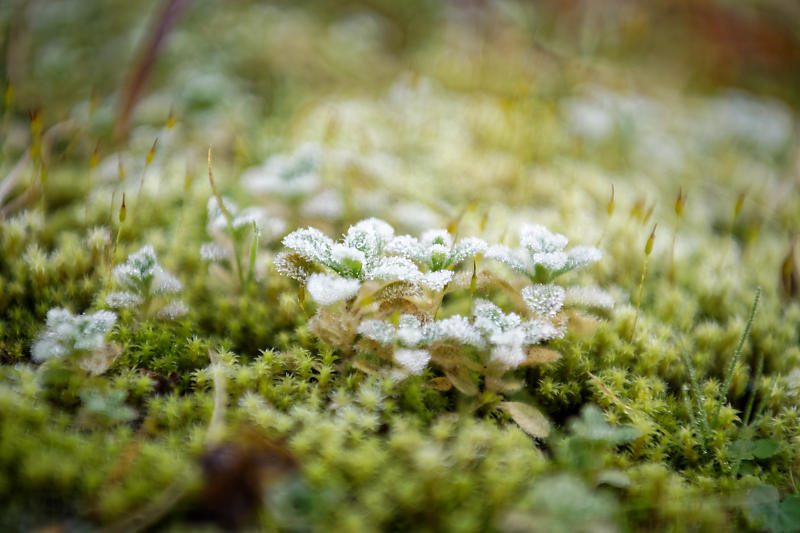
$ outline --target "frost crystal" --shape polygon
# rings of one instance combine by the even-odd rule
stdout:
[[[349,228],[344,241],[345,246],[356,249],[364,253],[368,258],[372,258],[376,257],[382,253],[384,247],[394,235],[394,229],[387,223],[379,219],[372,218],[361,221]]]
[[[285,236],[282,242],[284,246],[293,250],[305,259],[326,265],[330,265],[332,261],[332,250],[334,242],[317,229],[311,227],[297,230]]]
[[[125,263],[117,266],[113,272],[115,278],[118,283],[137,292],[149,291],[150,285],[159,267],[157,261],[154,249],[151,245],[146,245],[138,251],[130,255]]]
[[[417,281],[422,278],[422,274],[416,265],[408,259],[401,257],[382,257],[373,264],[369,265],[364,277],[371,280],[388,281],[392,280],[407,281]]]
[[[149,302],[152,297],[163,294],[173,294],[182,291],[182,284],[178,279],[159,265],[152,246],[148,245],[128,257],[127,262],[118,266],[113,270],[116,283],[126,290],[111,292],[106,299],[107,304],[112,308],[133,307],[147,301]]]
[[[154,293],[176,293],[182,290],[182,283],[174,276],[160,267],[158,267],[155,277],[155,282]]]
[[[358,280],[344,278],[337,275],[316,273],[308,277],[307,281],[306,288],[311,297],[317,304],[325,306],[331,305],[340,301],[349,299],[356,295],[361,285]]]
[[[396,362],[401,366],[408,370],[412,375],[420,375],[424,370],[431,358],[430,353],[426,350],[416,349],[418,350],[406,349],[401,348],[395,351],[394,357]]]
[[[565,252],[568,241],[564,235],[553,233],[543,226],[537,225],[524,225],[520,231],[519,240],[521,247],[517,249],[513,249],[500,245],[490,247],[487,252],[487,256],[501,262],[537,281],[549,281],[558,276],[571,270],[592,264],[601,258],[601,253],[596,248],[588,246],[577,246]]]
[[[32,347],[31,353],[35,361],[40,362],[52,358],[61,357],[102,348],[105,342],[105,337],[116,321],[116,315],[109,311],[98,311],[92,314],[82,314],[77,316],[62,308],[53,308],[48,311],[45,330],[39,334]]]
[[[531,320],[523,322],[519,315],[512,313],[506,314],[491,302],[484,300],[476,300],[474,308],[474,325],[482,334],[486,342],[491,348],[492,359],[512,368],[519,366],[525,359],[524,348],[548,340],[562,336],[563,330],[544,320]]]
[[[184,302],[179,300],[166,305],[157,313],[159,317],[173,320],[180,317],[185,316],[188,312],[188,308]]]
[[[297,253],[281,252],[274,258],[273,265],[277,272],[283,275],[304,283],[310,274],[308,262]]]
[[[432,341],[450,339],[468,345],[479,346],[483,343],[480,334],[469,322],[466,317],[459,315],[455,315],[448,318],[436,321],[431,324],[429,337]]]
[[[394,342],[396,330],[392,324],[379,320],[366,320],[359,325],[357,332],[362,335],[379,343],[386,345],[390,344]]]
[[[422,276],[421,283],[428,288],[435,291],[442,291],[454,277],[454,272],[449,270],[442,270],[427,273]]]
[[[482,239],[471,237],[460,240],[454,246],[452,236],[447,230],[429,230],[423,234],[420,240],[408,235],[402,235],[395,238],[387,245],[386,252],[395,255],[408,258],[423,264],[433,271],[439,271],[461,262],[468,258],[486,252],[487,244]]]
[[[614,298],[607,292],[595,286],[584,287],[578,286],[574,286],[566,289],[564,303],[569,305],[605,309],[611,309],[614,305]]]
[[[564,302],[565,292],[564,288],[554,284],[536,284],[524,288],[522,291],[522,297],[529,309],[535,314],[544,317],[551,318],[555,317],[562,307]]]
[[[213,242],[201,244],[200,255],[202,259],[209,261],[220,261],[227,258],[230,254],[228,250]]]
[[[106,297],[106,303],[113,308],[131,308],[141,303],[142,299],[138,294],[127,291],[116,291],[109,293]]]

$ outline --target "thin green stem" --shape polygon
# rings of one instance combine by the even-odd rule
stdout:
[[[638,322],[640,307],[643,294],[643,289],[644,283],[646,276],[649,256],[646,255],[642,266],[642,270],[638,289],[637,302],[636,307],[635,316],[629,340],[632,341],[635,334],[636,327]]]
[[[740,357],[746,339],[749,334],[756,312],[761,293],[761,289],[757,287],[756,292],[746,325],[735,352],[730,362],[723,385],[720,398],[713,419],[712,428],[716,428],[721,408],[723,403],[727,397],[733,377],[735,367]]]
[[[764,356],[763,351],[759,351],[756,365],[756,369],[751,390],[746,407],[742,424],[746,426],[750,423],[750,418],[759,384],[763,373],[764,361]]]
[[[252,224],[253,228],[253,237],[251,242],[251,246],[249,262],[249,267],[246,285],[249,286],[254,276],[256,258],[259,240],[259,231],[255,220]]]
[[[218,205],[226,220],[232,239],[234,250],[234,256],[237,273],[241,288],[244,289],[245,285],[245,281],[240,257],[238,240],[235,236],[235,229],[233,223],[233,217],[224,204],[223,199],[216,186],[213,175],[211,163],[211,147],[208,148],[208,168],[209,180],[212,191],[217,201]]]
[[[705,442],[710,435],[711,431],[707,414],[703,404],[703,400],[696,374],[693,364],[689,355],[688,351],[684,348],[681,353],[689,375],[691,388],[697,407],[700,421],[702,425],[703,432],[704,448],[705,446]]]

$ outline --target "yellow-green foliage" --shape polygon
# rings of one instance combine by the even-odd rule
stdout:
[[[0,151],[0,530],[214,531],[227,529],[293,531],[797,531],[800,442],[800,306],[794,237],[799,227],[797,96],[781,76],[737,80],[751,92],[730,91],[683,57],[687,47],[668,28],[687,30],[679,19],[648,19],[648,10],[586,11],[577,36],[550,8],[523,2],[454,3],[412,2],[190,2],[163,45],[133,112],[130,130],[115,138],[124,71],[151,15],[144,4],[76,0],[30,3],[15,0],[0,9],[5,68]],[[544,313],[564,337],[524,343],[524,363],[498,366],[489,345],[438,339],[426,345],[395,338],[379,343],[362,325],[369,320],[426,324],[472,311],[483,300],[528,319]],[[315,259],[280,241],[293,230],[313,227],[341,246],[350,228],[370,216],[388,221],[398,235],[420,236],[414,281],[435,273],[424,288],[370,274],[355,253]],[[526,286],[554,282],[555,271],[515,264],[512,253],[524,224],[543,225],[577,245],[597,246],[603,256],[557,278],[560,287],[579,287],[551,314],[526,308]],[[145,283],[128,283],[119,268],[144,249],[156,259]],[[399,350],[430,350],[431,364],[400,373]],[[322,299],[310,276],[349,283],[343,298]],[[669,50],[643,63],[639,39],[668,37]],[[37,342],[69,337],[63,352],[32,356]],[[111,331],[83,331],[99,311],[115,313]],[[75,319],[68,336],[46,317],[53,308]],[[483,240],[457,261],[451,246],[467,236]],[[209,187],[209,163],[218,192]]]

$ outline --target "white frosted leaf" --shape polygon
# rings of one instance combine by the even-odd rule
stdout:
[[[240,180],[244,187],[253,193],[275,195],[286,197],[294,197],[307,195],[317,188],[321,180],[319,175],[320,159],[320,151],[315,145],[308,144],[300,146],[293,154],[277,154],[267,159],[263,165],[249,168],[242,175]]]
[[[128,291],[117,291],[109,293],[106,297],[106,302],[110,307],[119,309],[120,308],[131,308],[137,306],[142,302],[142,298],[138,294]]]
[[[343,278],[334,274],[327,274],[317,273],[309,276],[307,280],[306,289],[314,302],[320,305],[326,306],[331,305],[340,301],[349,299],[355,296],[360,288],[361,284],[358,280]]]
[[[200,251],[200,255],[203,260],[210,261],[214,261],[214,262],[223,260],[230,256],[230,252],[226,249],[214,242],[201,244]]]
[[[104,345],[106,336],[116,321],[116,315],[112,312],[104,310],[90,314],[74,315],[65,309],[55,308],[48,311],[46,324],[44,329],[36,338],[31,351],[34,360],[39,362],[56,357],[62,357],[75,353],[98,349]]]
[[[573,286],[566,289],[564,302],[568,305],[585,307],[603,309],[609,309],[613,308],[615,302],[613,296],[599,287],[593,286],[586,287],[578,286]]]
[[[374,258],[381,254],[385,245],[394,237],[394,229],[386,222],[376,218],[370,218],[361,221],[349,228],[344,240],[345,246],[359,250],[365,254],[368,258]]]
[[[411,374],[418,375],[422,373],[430,360],[430,353],[426,350],[414,350],[401,348],[395,351],[394,358],[399,365],[408,370]]]
[[[454,277],[454,272],[450,270],[441,270],[439,271],[430,272],[423,275],[420,280],[421,284],[430,289],[436,291],[442,291]]]
[[[429,336],[431,341],[451,339],[464,344],[476,346],[480,345],[482,342],[480,333],[475,329],[466,317],[459,315],[455,315],[444,319],[433,322],[429,329],[430,331]]]
[[[527,255],[527,253],[523,254],[504,245],[494,245],[487,248],[486,257],[500,262],[521,273],[528,274],[530,270],[530,259]]]
[[[476,255],[485,253],[489,247],[484,240],[474,237],[467,237],[458,241],[453,248],[450,259],[450,264],[457,264],[468,258],[474,258]]]
[[[162,268],[158,266],[154,278],[154,287],[153,289],[155,293],[176,293],[182,290],[182,284],[177,278]]]
[[[328,265],[331,261],[332,249],[334,244],[332,240],[315,228],[299,229],[285,236],[282,242],[284,246],[294,251],[309,261]]]
[[[385,345],[391,344],[395,341],[396,330],[394,326],[388,322],[377,320],[366,320],[360,324],[357,331],[365,337]]]
[[[530,254],[549,253],[562,251],[566,247],[568,240],[566,236],[552,232],[542,225],[526,225],[521,228],[519,236],[520,245],[527,249]]]
[[[549,252],[534,253],[532,257],[533,266],[539,265],[550,271],[556,271],[561,270],[568,266],[569,257],[567,253],[559,251]],[[533,269],[529,269],[531,272]]]
[[[565,294],[565,288],[554,284],[535,284],[525,287],[522,291],[522,297],[529,309],[535,314],[544,317],[551,318],[556,316],[563,306]]]
[[[448,250],[453,246],[453,237],[446,229],[438,229],[436,230],[428,230],[423,233],[420,240],[423,246],[428,247],[436,245],[444,246]]]
[[[405,314],[399,317],[397,330],[396,331],[396,339],[403,345],[409,347],[414,347],[422,340],[425,333],[425,329],[417,317],[411,315]]]
[[[390,257],[382,257],[367,266],[366,271],[364,275],[365,279],[384,281],[418,281],[422,276],[422,274],[417,266],[410,260],[404,257],[392,256]]]
[[[174,320],[177,318],[184,316],[188,313],[188,308],[183,301],[178,300],[170,303],[161,308],[158,312],[158,317],[166,319]]]
[[[602,254],[597,248],[590,246],[577,246],[567,251],[567,257],[566,266],[568,270],[571,270],[583,267],[597,262],[602,258]]]
[[[392,239],[385,247],[385,253],[405,257],[417,261],[424,261],[426,256],[425,248],[419,240],[409,235],[400,235]]]

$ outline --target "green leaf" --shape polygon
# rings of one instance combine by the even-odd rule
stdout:
[[[550,424],[546,417],[537,409],[527,404],[519,402],[502,402],[498,405],[506,411],[520,428],[528,434],[534,437],[541,438],[546,438],[550,432]]]
[[[731,443],[728,447],[728,452],[733,459],[740,460],[766,459],[775,455],[778,451],[780,447],[779,443],[771,439],[759,439],[754,441],[741,439]]]
[[[780,447],[779,443],[771,439],[760,439],[752,442],[752,455],[757,459],[765,459],[774,456],[778,451]]]
[[[783,502],[779,502],[780,496],[778,489],[770,485],[759,485],[749,491],[745,503],[745,507],[752,522],[758,527],[763,528],[773,533],[795,533],[800,531],[800,495],[796,494],[788,496]]]
[[[739,460],[750,460],[754,458],[753,451],[753,442],[749,440],[737,440],[727,446],[728,453],[732,459]]]

